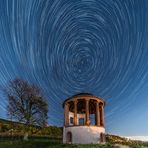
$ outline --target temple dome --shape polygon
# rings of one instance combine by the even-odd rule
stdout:
[[[66,99],[63,103],[63,108],[65,103],[66,102],[72,99],[74,99],[72,100],[79,98],[80,97],[84,97],[82,96],[87,97],[87,96],[90,97],[95,98],[97,100],[101,100],[101,103],[102,101],[105,105],[105,101],[100,97],[97,97],[92,94],[93,93],[89,93],[81,92],[83,93],[78,93]]]

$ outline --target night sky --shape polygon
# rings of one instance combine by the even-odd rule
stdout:
[[[143,136],[148,134],[148,0],[0,0],[0,89],[0,118],[7,118],[6,113],[7,100],[3,93],[2,88],[6,86],[9,81],[17,77],[22,78],[30,82],[38,85],[42,88],[49,103],[49,125],[63,126],[63,111],[62,104],[65,99],[77,93],[86,92],[102,97],[106,101],[105,112],[105,124],[106,132],[114,134],[125,135]]]

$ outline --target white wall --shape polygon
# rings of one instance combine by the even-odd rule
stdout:
[[[71,132],[72,134],[72,143],[75,144],[90,144],[88,143],[92,144],[91,143],[95,144],[100,143],[100,133],[105,133],[105,129],[104,127],[90,126],[73,126],[71,127],[64,127],[63,130],[63,143],[64,143],[68,142],[66,140],[67,132]]]

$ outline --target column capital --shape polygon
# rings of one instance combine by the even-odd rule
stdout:
[[[100,101],[99,100],[95,100],[98,105],[99,105]]]
[[[78,103],[78,99],[75,99],[73,102],[77,104]]]
[[[65,106],[69,106],[68,107],[71,105],[67,102],[66,101]]]
[[[104,109],[104,105],[99,106],[103,109]]]
[[[86,102],[89,102],[90,100],[90,98],[84,98]]]

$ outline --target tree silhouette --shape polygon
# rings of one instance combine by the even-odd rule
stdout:
[[[11,116],[11,118],[18,121],[26,124],[27,125],[33,125],[44,126],[47,122],[48,114],[47,116],[48,110],[48,105],[42,93],[40,88],[34,85],[28,83],[28,82],[21,79],[16,79],[14,80],[9,82],[9,83],[5,90],[8,100],[8,106],[7,108],[8,116]]]

